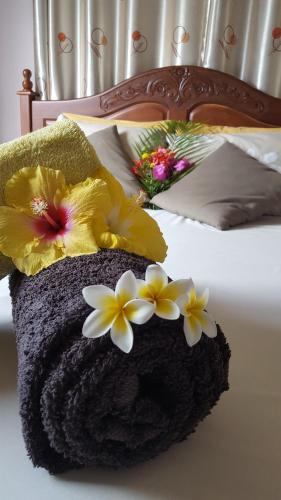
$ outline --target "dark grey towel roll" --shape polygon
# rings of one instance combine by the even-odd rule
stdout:
[[[81,291],[87,285],[101,283],[113,288],[124,271],[131,269],[139,279],[144,277],[146,267],[150,263],[147,259],[118,250],[104,250],[93,255],[63,260],[51,266],[34,277],[27,277],[17,271],[11,276],[10,283],[19,359],[18,378],[23,433],[28,453],[34,465],[44,467],[53,474],[92,464],[119,468],[133,465],[153,457],[174,443],[183,440],[211,410],[223,391],[228,390],[228,366],[230,351],[223,334],[219,328],[216,339],[210,339],[204,335],[199,343],[192,348],[188,347],[183,332],[183,320],[171,321],[162,320],[154,316],[146,325],[134,326],[134,345],[130,354],[125,354],[112,344],[109,334],[96,340],[84,338],[81,333],[83,322],[92,310],[84,301]]]

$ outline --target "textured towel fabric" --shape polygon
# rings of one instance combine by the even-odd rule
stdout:
[[[40,165],[51,168],[62,170],[67,182],[73,184],[81,181],[92,175],[101,164],[93,148],[89,143],[77,124],[69,120],[64,120],[53,125],[26,135],[13,141],[0,146],[0,206],[5,204],[4,197],[4,189],[8,180],[12,177],[13,174],[22,168]],[[3,256],[0,252],[0,279],[9,273],[14,267],[11,260]]]
[[[130,354],[125,354],[113,345],[108,334],[96,340],[84,338],[81,333],[83,322],[92,310],[85,302],[81,292],[83,287],[92,284],[104,284],[114,289],[118,278],[130,268],[138,278],[144,278],[145,269],[150,262],[146,259],[120,250],[104,250],[92,255],[62,260],[30,279],[16,270],[10,278],[10,285],[18,347],[20,411],[26,447],[34,465],[44,467],[52,473],[59,473],[70,469],[92,464],[117,468],[130,466],[151,458],[165,450],[173,443],[183,440],[211,410],[223,391],[228,390],[228,367],[230,351],[223,334],[219,328],[216,339],[210,339],[204,335],[199,343],[191,349],[187,346],[183,331],[183,320],[171,321],[162,320],[154,316],[146,325],[134,326],[134,345]]]

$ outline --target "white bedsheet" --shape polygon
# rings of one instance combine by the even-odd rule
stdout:
[[[232,351],[230,370],[230,391],[224,395],[212,413],[186,442],[172,447],[169,451],[152,461],[127,471],[117,472],[96,471],[92,469],[68,473],[58,478],[50,477],[44,470],[34,470],[26,457],[20,430],[16,391],[16,349],[11,324],[11,312],[6,280],[0,282],[0,498],[4,500],[65,500],[104,499],[126,500],[279,500],[281,496],[281,318],[281,218],[265,218],[259,223],[223,232],[163,211],[152,212],[164,233],[169,249],[164,268],[173,279],[191,275],[200,287],[208,286],[210,290],[209,310],[220,324],[229,340]]]

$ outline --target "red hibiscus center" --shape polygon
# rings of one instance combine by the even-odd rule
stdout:
[[[34,220],[34,224],[35,230],[38,234],[48,240],[54,240],[59,236],[63,236],[69,231],[70,227],[70,215],[69,210],[65,207],[61,206],[59,207],[49,206],[47,210],[41,215]]]

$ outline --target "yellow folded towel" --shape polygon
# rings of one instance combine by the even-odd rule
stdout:
[[[102,166],[93,148],[87,140],[84,134],[75,122],[68,120],[63,120],[51,126],[42,129],[0,146],[0,206],[5,205],[4,194],[4,189],[9,178],[17,171],[24,167],[36,166],[40,165],[58,170],[62,170],[66,179],[67,183],[75,184],[93,175],[97,168]],[[0,279],[10,273],[14,268],[12,261],[0,253]]]

